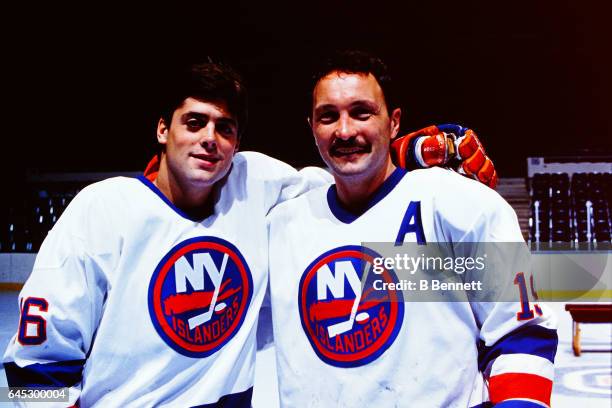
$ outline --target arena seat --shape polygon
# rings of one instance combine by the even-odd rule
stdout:
[[[610,207],[612,195],[611,186],[612,175],[608,173],[588,173],[573,173],[570,177],[569,173],[535,173],[530,181],[531,214],[530,225],[530,240],[541,242],[611,242],[611,226]]]

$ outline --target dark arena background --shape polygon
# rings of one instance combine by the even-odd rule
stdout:
[[[17,291],[28,275],[40,243],[72,197],[87,183],[117,174],[138,175],[155,152],[156,98],[165,74],[186,62],[203,61],[209,56],[235,66],[246,78],[250,101],[250,120],[240,150],[257,150],[297,166],[322,165],[307,123],[309,76],[314,63],[333,50],[351,48],[367,49],[383,58],[391,69],[402,107],[402,133],[436,123],[458,123],[476,130],[501,177],[498,190],[516,209],[527,242],[538,247],[562,242],[574,249],[585,242],[600,249],[610,242],[612,150],[612,36],[608,30],[612,6],[602,1],[475,2],[437,1],[426,2],[332,1],[323,2],[230,2],[218,5],[202,1],[171,5],[111,6],[105,2],[71,5],[51,1],[41,5],[3,6],[2,47],[3,140],[0,168],[5,178],[0,213],[0,349],[3,353],[18,324]],[[609,353],[579,354],[572,331],[579,323],[612,322],[608,305],[612,297],[609,261],[606,278],[596,295],[579,299],[583,304],[600,306],[584,314],[563,303],[552,303],[560,318],[560,339],[553,402],[554,406],[610,406],[612,361]],[[273,406],[276,402],[273,353],[269,348],[261,353],[254,407]],[[609,349],[612,345],[609,324],[587,325],[581,334],[584,348]],[[0,369],[0,387],[6,382]]]

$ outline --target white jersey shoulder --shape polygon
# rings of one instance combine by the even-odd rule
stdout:
[[[431,203],[431,207],[436,225],[441,226],[445,223],[446,233],[437,228],[441,235],[449,242],[518,242],[523,241],[515,211],[496,191],[475,180],[470,179],[451,170],[436,167],[430,169],[416,170],[407,174],[407,181],[415,185],[416,195]],[[451,236],[447,235],[452,232]],[[463,231],[464,235],[460,236]]]

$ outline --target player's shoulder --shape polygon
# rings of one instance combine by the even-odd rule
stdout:
[[[277,159],[262,153],[253,151],[243,151],[235,154],[233,161],[233,166],[240,170],[245,170],[249,169],[257,171],[258,170],[270,172],[275,172],[279,171],[288,172],[295,172],[296,170],[288,164]]]
[[[432,168],[412,170],[407,173],[407,178],[421,182],[442,183],[449,186],[456,186],[453,188],[467,188],[480,190],[482,188],[490,189],[481,183],[467,177],[461,175],[455,171],[441,167],[430,167]]]
[[[514,210],[498,192],[477,181],[461,175],[451,170],[435,168],[424,170],[419,170],[415,176],[422,180],[426,179],[428,183],[420,183],[428,189],[427,193],[434,216],[442,221],[444,225],[451,226],[457,231],[462,231],[466,234],[460,240],[467,241],[478,241],[484,239],[503,242],[518,241],[522,240],[517,217]]]
[[[251,151],[243,151],[235,154],[232,163],[232,167],[228,176],[228,182],[232,185],[239,185],[258,186],[264,186],[273,190],[285,180],[293,177],[297,177],[298,171],[288,164],[262,153]]]
[[[330,188],[330,184],[325,184],[314,188],[296,197],[278,204],[270,212],[268,217],[271,221],[278,222],[286,222],[282,220],[292,220],[299,215],[301,217],[306,218],[308,214],[314,211],[322,205],[327,203],[327,195]]]
[[[105,227],[121,214],[126,207],[128,202],[139,202],[138,198],[133,192],[138,191],[146,192],[146,187],[138,178],[122,177],[113,177],[87,185],[75,195],[53,228],[56,231],[60,229],[66,229],[70,231],[81,231],[87,226],[97,225]]]
[[[135,200],[134,192],[139,191],[146,191],[146,187],[138,178],[120,176],[110,178],[90,184],[81,189],[71,201],[67,209],[71,212],[80,212],[103,211],[116,206],[112,203],[128,200]]]
[[[432,192],[438,202],[452,205],[460,201],[477,206],[474,208],[487,208],[507,205],[506,201],[494,190],[480,182],[462,175],[452,170],[438,167],[415,170],[408,173],[407,178],[409,181],[424,187]]]
[[[81,201],[83,202],[94,201],[99,202],[100,200],[104,201],[111,200],[121,195],[127,191],[131,191],[145,185],[137,178],[121,176],[113,177],[92,183],[84,187],[75,197],[73,201],[77,202]]]

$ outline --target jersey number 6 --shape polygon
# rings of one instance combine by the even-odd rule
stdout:
[[[28,297],[22,304],[21,311],[21,315],[18,334],[18,340],[21,345],[38,345],[43,343],[47,339],[46,330],[46,321],[42,316],[35,314],[30,314],[32,308],[37,308],[39,312],[46,312],[48,309],[48,303],[44,298]]]

